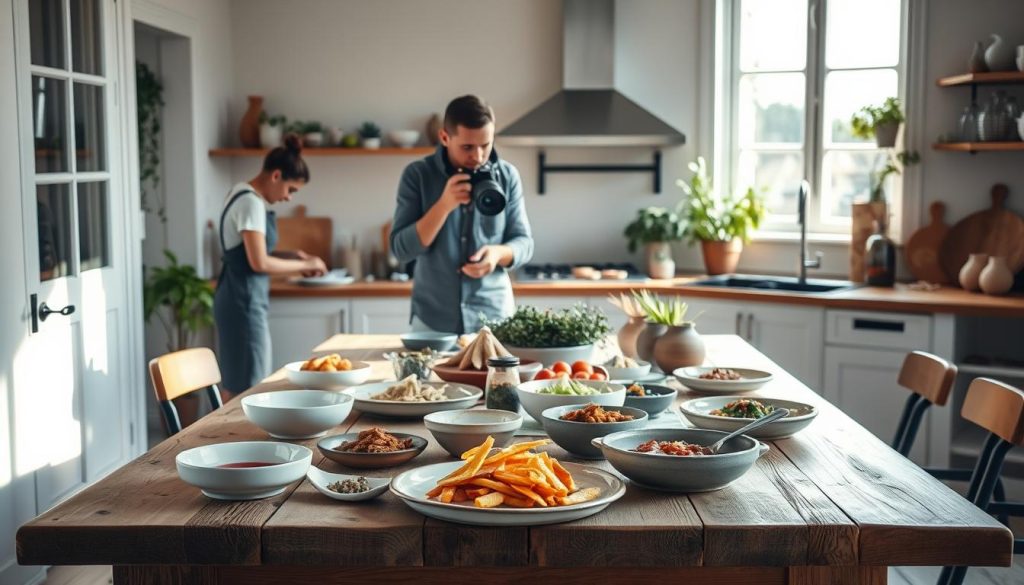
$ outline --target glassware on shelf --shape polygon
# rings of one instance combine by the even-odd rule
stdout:
[[[1004,90],[997,90],[990,97],[987,103],[978,116],[978,133],[980,141],[997,141],[1006,140],[1010,132],[1011,119],[1007,112],[1008,108],[1006,94]]]
[[[976,142],[979,140],[978,127],[978,120],[979,110],[977,104],[973,102],[965,108],[959,119],[958,134],[959,140],[963,142]]]
[[[1021,109],[1015,96],[1008,96],[1005,101],[1005,109],[1007,117],[1007,132],[1004,139],[1008,141],[1018,141],[1024,138],[1018,134],[1018,129],[1015,122],[1021,115]]]

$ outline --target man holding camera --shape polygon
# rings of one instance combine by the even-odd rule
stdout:
[[[496,320],[514,312],[511,283],[506,270],[527,263],[533,254],[533,241],[525,209],[520,178],[515,167],[498,157],[493,149],[494,117],[492,109],[476,96],[466,95],[455,99],[447,105],[438,150],[432,155],[407,166],[401,177],[390,239],[391,250],[401,263],[416,262],[413,279],[411,320],[413,331],[475,332],[481,326],[481,316]]]

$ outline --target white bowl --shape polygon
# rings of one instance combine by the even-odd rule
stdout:
[[[607,371],[610,380],[623,380],[634,381],[638,379],[642,379],[650,373],[652,367],[651,363],[637,360],[638,367],[615,367],[611,365],[614,361],[614,359],[602,365]]]
[[[502,410],[490,409],[456,410],[441,411],[428,414],[423,418],[424,424],[438,443],[454,457],[458,458],[467,450],[484,442],[489,435],[494,438],[494,447],[504,447],[510,443],[516,430],[522,425],[523,418],[520,414]]]
[[[505,346],[508,351],[522,360],[531,360],[547,364],[552,364],[557,361],[564,361],[571,364],[577,361],[583,361],[590,362],[594,349],[594,344],[568,347],[536,348],[517,347],[506,345]]]
[[[702,374],[712,371],[714,367],[695,367],[676,368],[672,373],[681,384],[694,391],[710,394],[727,395],[742,392],[750,392],[758,389],[773,379],[773,375],[769,372],[754,369],[718,366],[720,368],[729,369],[740,375],[740,379],[734,380],[716,380],[699,378]]]
[[[708,414],[713,410],[719,409],[733,401],[748,398],[743,396],[715,396],[689,400],[680,404],[680,410],[685,417],[698,428],[709,429],[732,432],[752,422],[755,419],[730,417]],[[785,418],[767,424],[747,433],[751,437],[768,440],[773,440],[788,437],[808,426],[818,414],[818,409],[809,404],[779,399],[763,398],[754,398],[760,402],[778,408],[791,409],[791,414]]]
[[[625,399],[626,389],[624,385],[602,381],[575,380],[583,384],[594,388],[608,390],[602,394],[590,395],[572,395],[538,394],[538,390],[561,383],[561,380],[557,379],[537,380],[523,383],[517,386],[517,391],[522,407],[538,422],[543,422],[542,413],[548,408],[573,404],[580,404],[595,403],[604,406],[623,406]]]
[[[390,484],[392,478],[366,478],[370,489],[363,492],[348,494],[339,493],[329,489],[328,485],[333,483],[350,479],[355,480],[364,476],[339,474],[326,472],[314,466],[310,466],[306,473],[306,477],[316,490],[330,498],[341,501],[361,501],[374,498],[386,491]]]
[[[389,140],[398,146],[404,148],[409,148],[414,146],[419,140],[420,132],[416,130],[395,130],[387,132]]]
[[[324,389],[335,388],[343,386],[353,386],[363,384],[370,377],[372,370],[369,364],[365,362],[352,362],[353,369],[348,371],[334,372],[321,372],[300,370],[305,361],[290,362],[284,366],[287,379],[292,383],[305,388]]]
[[[200,488],[202,492],[210,498],[224,500],[249,500],[269,497],[282,493],[288,485],[304,477],[312,459],[312,451],[300,445],[267,441],[263,442],[236,442],[207,445],[183,451],[176,456],[177,471],[184,482]],[[220,466],[245,462],[259,462],[272,464],[260,467],[228,468]]]
[[[268,392],[247,396],[242,399],[242,409],[249,420],[267,432],[273,437],[283,439],[307,439],[325,435],[327,431],[343,422],[352,409],[354,401],[352,397],[345,394],[320,390],[284,390]]]

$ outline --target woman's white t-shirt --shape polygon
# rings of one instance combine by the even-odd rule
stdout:
[[[223,240],[226,251],[234,248],[242,244],[241,231],[250,230],[266,234],[266,202],[248,183],[241,182],[233,186],[224,202],[225,207],[239,191],[251,191],[239,197],[228,210],[223,222]]]

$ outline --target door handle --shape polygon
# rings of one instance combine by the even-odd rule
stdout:
[[[735,321],[735,334],[740,337],[741,322],[743,315],[742,313],[737,313]]]
[[[747,314],[746,337],[747,341],[752,341],[753,319],[753,314]]]
[[[31,332],[36,333],[39,329],[39,321],[45,321],[51,314],[59,314],[65,316],[72,315],[75,311],[75,307],[72,303],[60,309],[53,309],[46,304],[46,302],[38,303],[38,299],[36,294],[30,294]]]

